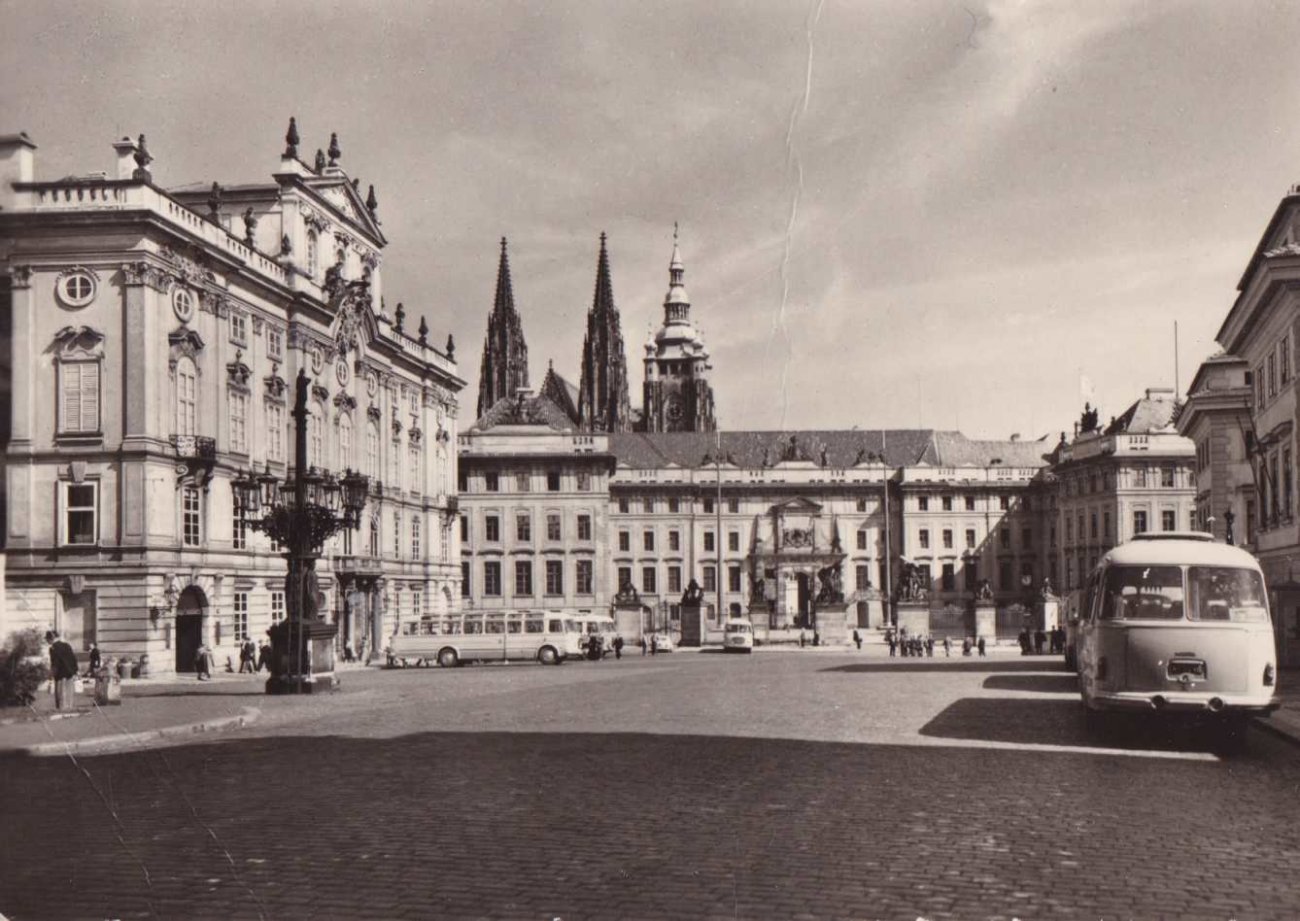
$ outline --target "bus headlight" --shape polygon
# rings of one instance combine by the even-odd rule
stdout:
[[[1271,662],[1265,665],[1263,673],[1263,685],[1269,687],[1275,686],[1275,667]]]

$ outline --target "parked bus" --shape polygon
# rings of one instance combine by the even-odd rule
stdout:
[[[443,667],[453,667],[468,661],[535,660],[544,664],[560,664],[567,658],[581,655],[579,627],[571,617],[559,613],[536,611],[487,611],[425,618],[404,623],[390,642],[390,657],[403,665],[436,663]]]
[[[584,650],[594,637],[596,641],[600,643],[601,655],[607,654],[613,651],[613,642],[616,635],[615,623],[613,617],[607,614],[580,613],[573,617],[581,635],[581,643]]]
[[[1245,716],[1276,710],[1277,663],[1264,578],[1256,559],[1242,549],[1214,542],[1208,533],[1184,532],[1145,534],[1108,552],[1085,582],[1079,614],[1077,654],[1082,701],[1090,717],[1106,709],[1218,714],[1228,728],[1240,731]]]
[[[750,620],[742,618],[728,618],[724,624],[724,643],[723,648],[725,652],[735,652],[752,653],[754,646],[754,629]]]

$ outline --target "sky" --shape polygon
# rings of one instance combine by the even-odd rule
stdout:
[[[634,406],[640,404],[644,340],[661,322],[676,221],[694,318],[711,354],[717,416],[722,429],[936,428],[987,438],[1050,436],[1071,428],[1089,394],[1104,419],[1119,414],[1148,387],[1186,387],[1233,301],[1239,279],[1278,201],[1300,177],[1300,108],[1292,72],[1300,35],[1300,2],[981,2],[809,0],[352,2],[322,0],[52,3],[0,0],[0,134],[25,130],[37,144],[38,179],[113,168],[113,140],[146,133],[157,184],[266,181],[277,165],[289,116],[296,116],[307,161],[337,131],[347,173],[375,187],[388,244],[383,265],[386,300],[428,320],[432,342],[456,337],[464,416],[472,414],[502,235],[506,238],[535,387],[549,364],[576,384],[601,232],[607,232],[615,298],[622,320]]]

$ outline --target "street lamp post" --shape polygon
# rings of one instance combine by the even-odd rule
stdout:
[[[295,460],[292,475],[281,481],[270,472],[269,465],[261,476],[250,471],[232,482],[235,506],[253,530],[261,530],[286,549],[287,571],[285,583],[286,619],[270,628],[272,651],[271,675],[266,686],[268,694],[309,693],[334,689],[338,683],[334,672],[333,645],[338,625],[327,622],[318,608],[318,584],[315,565],[326,539],[341,529],[358,527],[368,488],[367,477],[349,470],[341,479],[307,465],[308,377],[300,368],[296,383],[296,397],[293,412],[295,427]]]

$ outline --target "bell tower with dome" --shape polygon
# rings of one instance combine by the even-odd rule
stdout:
[[[664,303],[664,319],[662,327],[645,343],[643,399],[643,425],[646,432],[712,432],[716,430],[713,392],[708,378],[711,367],[701,334],[691,325],[690,303],[684,287],[684,269],[679,250],[677,229],[674,225],[674,244],[670,266],[670,285]]]

